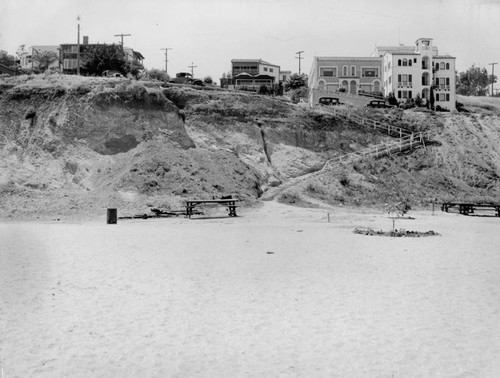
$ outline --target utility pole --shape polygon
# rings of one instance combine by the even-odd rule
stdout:
[[[167,66],[168,62],[168,54],[167,56],[168,50],[172,50],[172,48],[163,48],[160,50],[165,50],[165,71],[168,75],[168,68],[167,70],[168,64]]]
[[[113,36],[117,37],[121,37],[121,42],[122,52],[124,47],[123,37],[127,36],[131,36],[131,34],[122,34],[124,33],[115,35]]]
[[[78,14],[77,19],[78,22],[77,27],[77,75],[80,75],[80,21],[80,17]]]
[[[301,60],[303,59],[301,55],[304,51],[298,51],[300,52],[296,52],[296,56],[297,54],[300,56],[294,58],[299,59],[299,76],[301,73]]]
[[[191,68],[191,73],[192,77],[194,77],[194,73],[193,69],[197,67],[198,66],[193,65],[193,61],[191,66],[187,66],[190,68]]]
[[[494,94],[494,88],[493,90],[494,82],[494,66],[499,63],[490,63],[488,64],[492,66],[491,86],[491,95],[493,98]]]

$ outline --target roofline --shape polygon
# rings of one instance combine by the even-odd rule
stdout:
[[[380,60],[383,58],[379,57],[327,57],[321,56],[323,57],[315,57],[315,59],[320,60],[354,60],[365,61],[376,60]]]

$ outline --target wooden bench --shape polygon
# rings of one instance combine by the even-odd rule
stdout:
[[[197,206],[204,204],[216,204],[228,207],[228,212],[229,217],[237,217],[236,208],[240,207],[235,204],[240,200],[234,199],[213,199],[211,200],[186,200],[186,217],[191,218],[191,216],[195,214]]]

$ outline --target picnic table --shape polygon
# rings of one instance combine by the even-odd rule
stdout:
[[[228,212],[229,217],[237,217],[236,210],[237,206],[236,203],[240,200],[234,199],[212,199],[210,200],[186,200],[186,215],[189,219],[195,212],[196,207],[203,204],[218,204],[227,207],[229,214]]]
[[[443,211],[448,212],[450,208],[458,207],[460,214],[465,215],[474,214],[474,211],[480,209],[487,209],[494,210],[497,217],[500,217],[500,204],[495,204],[467,203],[447,202],[442,204],[441,209]]]

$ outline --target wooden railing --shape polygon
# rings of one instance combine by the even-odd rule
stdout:
[[[262,199],[271,199],[283,191],[317,175],[334,168],[335,164],[344,163],[351,163],[366,158],[377,158],[420,148],[425,148],[426,144],[430,139],[430,132],[414,132],[405,128],[395,126],[388,123],[382,122],[357,115],[347,111],[335,109],[334,113],[338,116],[367,127],[373,128],[386,134],[392,137],[396,137],[399,139],[393,142],[385,142],[375,145],[350,153],[334,157],[326,161],[322,168],[314,172],[293,178],[286,183],[269,190],[263,195]]]

